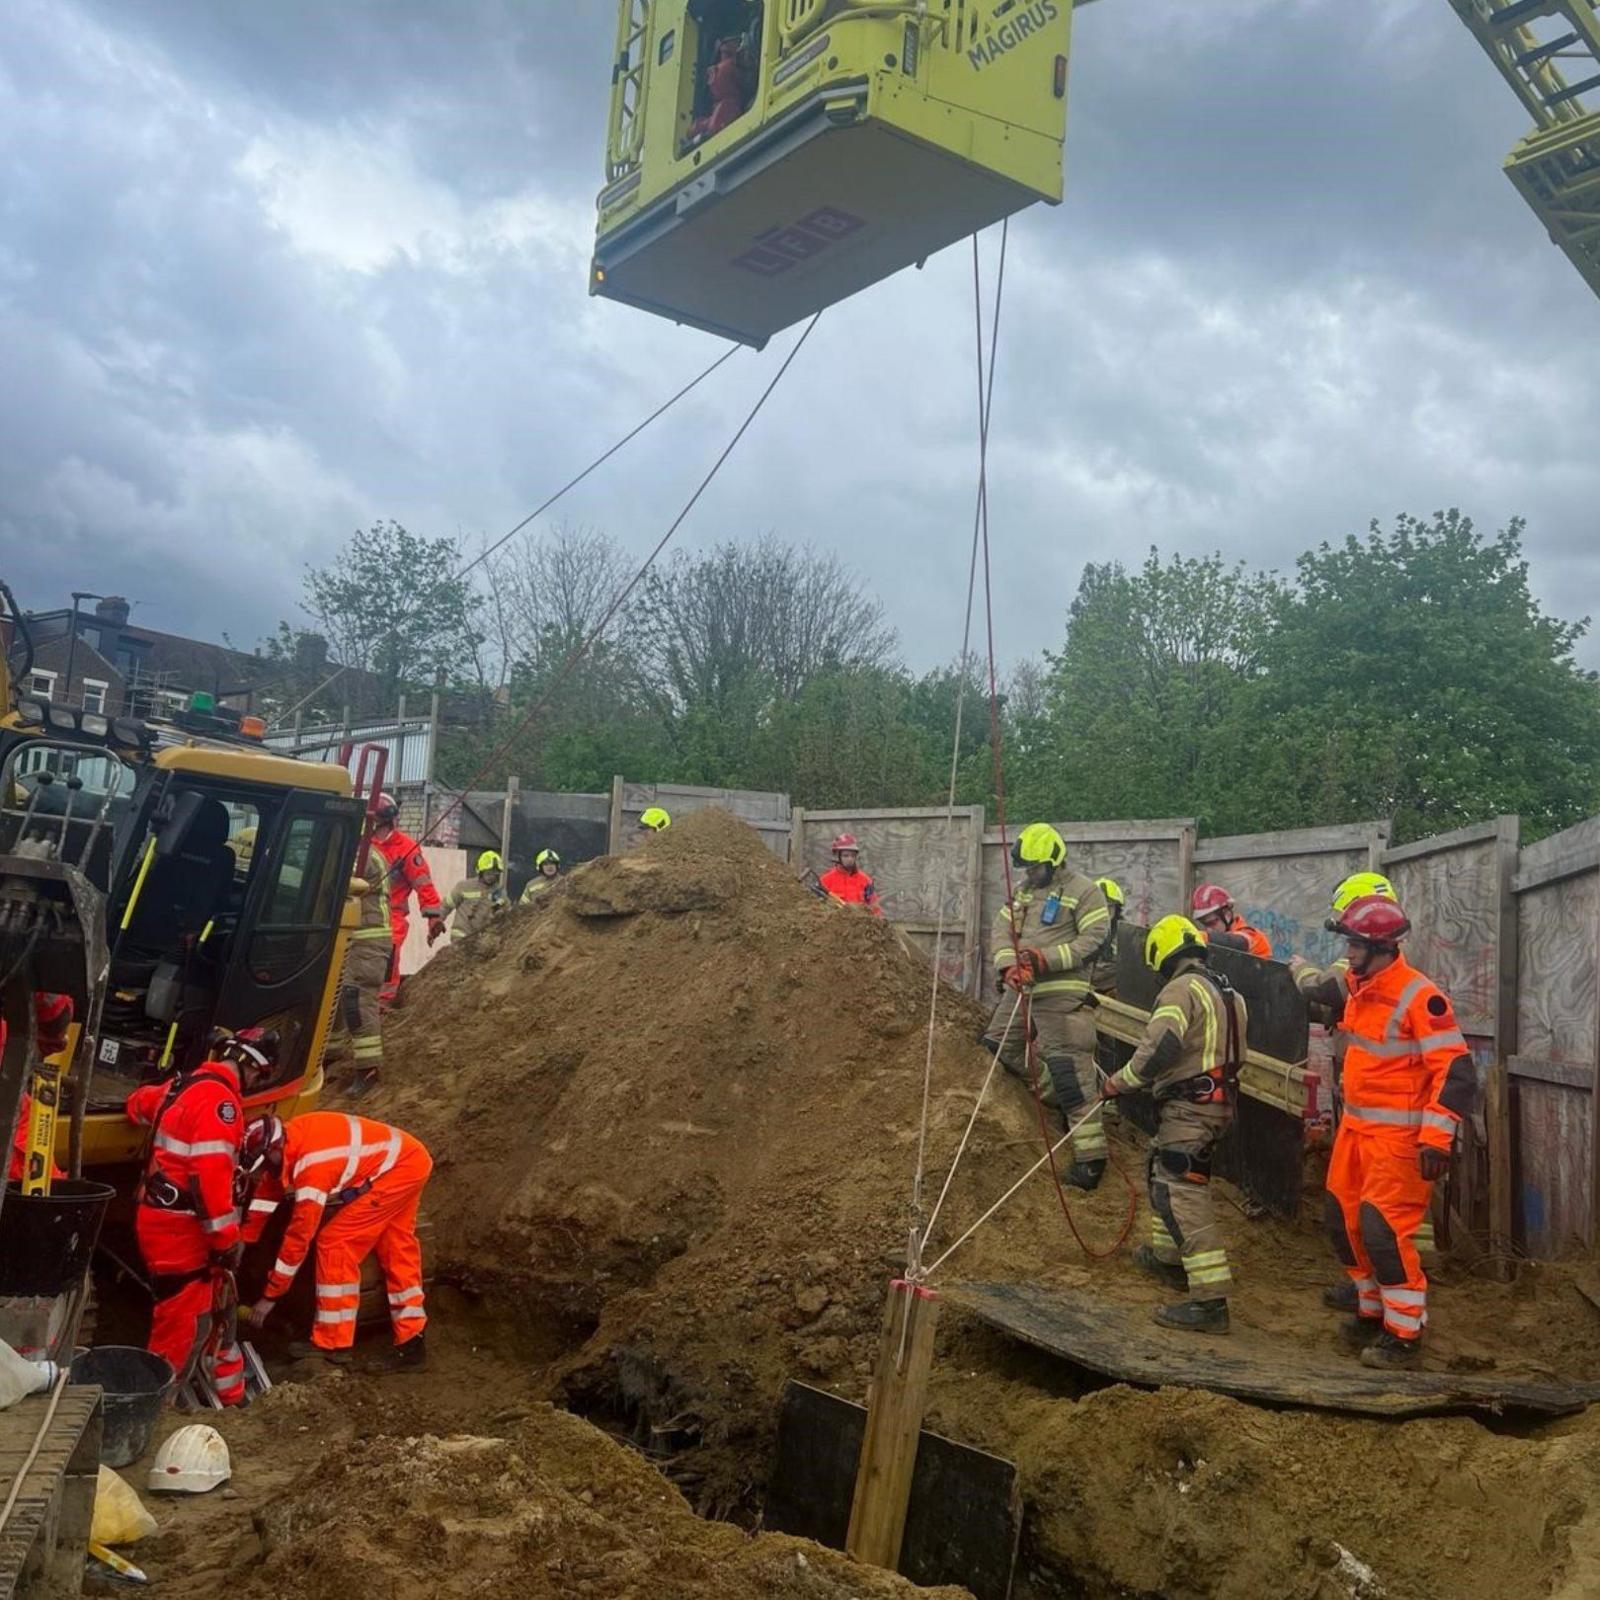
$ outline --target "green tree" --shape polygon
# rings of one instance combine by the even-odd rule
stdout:
[[[1490,539],[1476,532],[1470,519],[1451,509],[1426,520],[1402,515],[1387,534],[1375,522],[1365,538],[1323,545],[1299,558],[1295,587],[1278,592],[1248,690],[1238,701],[1233,742],[1240,780],[1220,813],[1223,828],[1266,828],[1392,817],[1398,841],[1482,821],[1500,812],[1521,813],[1526,837],[1536,837],[1591,815],[1600,799],[1600,683],[1573,658],[1588,621],[1567,623],[1545,615],[1529,590],[1520,519]]]
[[[355,533],[327,566],[308,568],[303,580],[304,604],[337,663],[371,675],[387,709],[401,693],[430,689],[439,684],[487,691],[494,678],[483,650],[488,638],[478,622],[482,604],[468,580],[453,575],[460,558],[451,539],[418,537],[391,519]]]
[[[1140,569],[1132,573],[1117,562],[1087,565],[1068,614],[1066,640],[1059,654],[1047,653],[1043,685],[1024,683],[1008,709],[1005,734],[1011,812],[1067,819],[1120,818],[1209,814],[1236,779],[1225,748],[1243,686],[1259,671],[1263,641],[1281,586],[1275,577],[1227,564],[1221,556],[1164,558],[1153,548]]]

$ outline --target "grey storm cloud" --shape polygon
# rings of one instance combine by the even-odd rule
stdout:
[[[615,9],[600,0],[360,0],[219,5],[203,0],[12,0],[0,50],[0,511],[6,573],[32,603],[61,602],[72,587],[128,592],[147,624],[254,641],[295,610],[303,564],[326,559],[354,526],[388,515],[475,552],[718,353],[713,340],[587,297],[585,274],[601,160]],[[1299,550],[1401,512],[1459,505],[1488,527],[1526,514],[1535,588],[1567,617],[1600,605],[1594,345],[1600,308],[1498,170],[1525,117],[1444,0],[1100,0],[1076,22],[1066,204],[1029,211],[1011,228],[991,460],[998,619],[1008,660],[1055,643],[1084,561],[1138,557],[1149,544],[1285,566]],[[915,666],[950,658],[958,646],[976,463],[971,254],[963,244],[833,310],[682,536],[691,545],[768,531],[842,554],[887,604]],[[656,539],[780,360],[789,338],[740,356],[561,508],[642,553]],[[986,293],[992,289],[997,237],[983,241]]]

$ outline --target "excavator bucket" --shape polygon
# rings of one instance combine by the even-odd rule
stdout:
[[[606,187],[601,192],[591,291],[757,347],[772,334],[1039,200],[1060,201],[1072,0],[928,0],[928,4],[883,4],[873,0],[623,0],[613,79]]]

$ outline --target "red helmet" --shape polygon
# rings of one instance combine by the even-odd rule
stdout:
[[[1379,949],[1396,950],[1399,942],[1411,931],[1411,924],[1396,900],[1375,894],[1357,898],[1345,910],[1332,930],[1346,939],[1358,941]]]
[[[374,817],[379,821],[391,823],[395,821],[399,813],[399,804],[393,795],[387,792],[380,792],[373,810]]]
[[[831,848],[833,855],[846,851],[859,852],[859,846],[856,836],[850,833],[842,833],[834,838]]]
[[[1191,913],[1198,921],[1220,914],[1227,915],[1233,911],[1234,903],[1230,894],[1221,886],[1210,883],[1204,883],[1196,887],[1191,900]]]
[[[241,1170],[252,1179],[258,1176],[269,1161],[281,1157],[285,1139],[284,1123],[276,1115],[268,1115],[248,1123],[241,1141],[239,1161]]]

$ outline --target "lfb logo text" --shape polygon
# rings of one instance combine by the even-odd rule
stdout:
[[[824,206],[788,225],[769,229],[757,236],[751,248],[733,259],[733,264],[759,276],[774,277],[817,255],[866,226],[865,220],[836,207]]]

